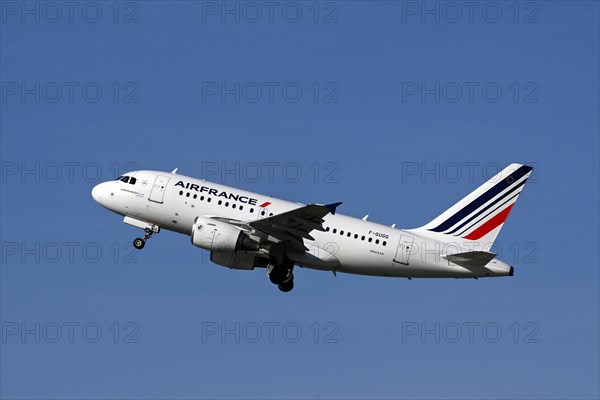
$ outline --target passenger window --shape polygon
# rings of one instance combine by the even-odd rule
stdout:
[[[382,245],[383,243],[383,246],[386,246],[387,242],[385,241],[383,241]]]
[[[193,197],[195,199],[197,199],[197,194],[194,194]]]
[[[250,213],[253,213],[254,211],[254,210],[252,207],[250,210]]]
[[[365,240],[365,236],[362,236],[361,239],[363,242]]]
[[[351,234],[349,231],[347,234],[347,237],[350,237],[351,235]]]
[[[341,234],[343,237],[344,232],[342,229],[340,232],[340,236]]]
[[[183,195],[183,191],[180,191],[179,194],[180,196]]]
[[[378,244],[379,244],[379,239],[376,239],[375,243]]]
[[[225,207],[228,207],[229,206],[229,202],[225,202]]]
[[[358,238],[358,234],[355,234],[354,237],[354,239],[357,239]]]
[[[370,236],[368,239],[368,242],[372,242],[372,238]]]
[[[243,206],[241,204],[239,207],[239,210],[243,210]]]
[[[234,209],[236,209],[236,205],[234,202],[232,205],[233,210]]]
[[[187,192],[186,195],[186,197],[190,197],[190,192]]]
[[[337,229],[334,228],[332,232],[335,234],[336,232],[337,234]]]

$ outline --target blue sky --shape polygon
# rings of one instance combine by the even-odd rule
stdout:
[[[0,346],[0,397],[8,398],[599,398],[599,372],[599,11],[598,2],[474,2],[472,10],[460,3],[359,1],[270,3],[172,2],[76,2],[71,9],[57,2],[0,2],[1,137],[2,185],[1,193]],[[269,283],[263,271],[232,271],[214,265],[182,235],[162,231],[140,253],[134,253],[129,242],[140,233],[93,202],[89,192],[95,184],[129,168],[170,170],[176,167],[183,173],[299,202],[344,202],[337,212],[407,228],[423,225],[512,161],[537,167],[499,236],[497,252],[517,269],[513,278],[470,280],[399,280],[296,270],[296,289],[285,296]]]

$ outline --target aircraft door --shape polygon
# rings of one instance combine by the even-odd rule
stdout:
[[[267,202],[269,201],[265,202],[259,206],[258,205],[258,210],[257,219],[268,218],[270,213],[268,208],[271,204],[271,202]]]
[[[269,216],[269,212],[268,208],[264,207],[260,207],[259,206],[258,211],[257,219],[267,218]]]
[[[396,252],[394,259],[393,258],[394,263],[397,263],[405,265],[409,265],[409,258],[411,253],[413,249],[413,245],[414,237],[407,235],[401,235]]]
[[[167,184],[170,179],[170,177],[162,175],[158,175],[156,178],[149,197],[149,200],[158,203],[163,203],[165,193]]]

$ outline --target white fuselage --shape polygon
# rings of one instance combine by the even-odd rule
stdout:
[[[444,277],[467,278],[509,275],[511,267],[502,261],[494,259],[486,266],[485,273],[462,267],[442,257],[447,254],[459,252],[452,244],[421,235],[415,231],[398,229],[336,213],[327,215],[323,218],[326,231],[311,231],[314,240],[303,239],[308,250],[304,253],[299,252],[289,255],[296,265],[309,268],[356,274],[401,277]],[[149,223],[168,230],[190,235],[196,216],[218,217],[241,221],[252,221],[296,209],[304,205],[177,174],[157,171],[136,171],[127,174],[135,179],[135,184],[113,181],[105,182],[96,186],[92,192],[94,199],[106,208],[118,214]]]

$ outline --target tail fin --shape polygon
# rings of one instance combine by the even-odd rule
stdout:
[[[515,163],[510,165],[450,208],[432,221],[424,226],[415,230],[424,234],[438,233],[444,235],[450,240],[477,241],[481,243],[493,243],[510,212],[533,168],[528,166]]]

